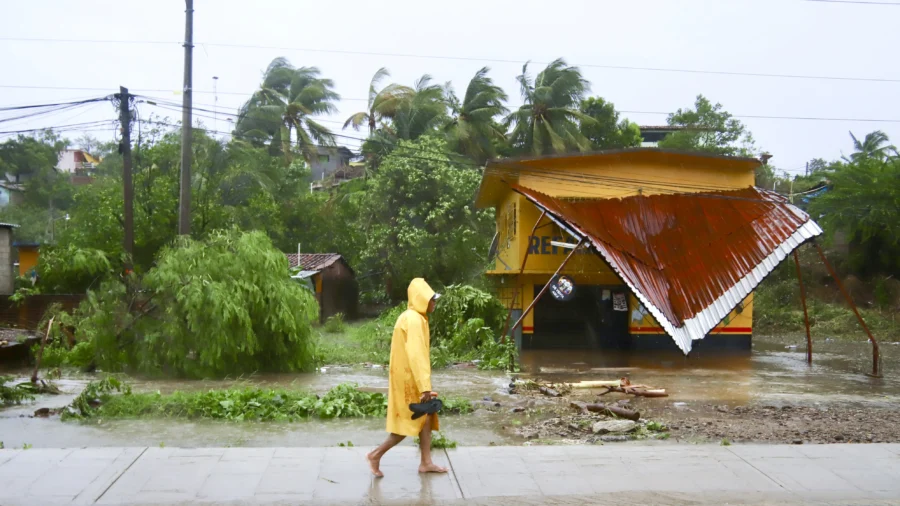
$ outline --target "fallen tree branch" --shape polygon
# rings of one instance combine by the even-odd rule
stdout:
[[[640,420],[640,413],[629,409],[618,406],[614,406],[602,404],[591,404],[575,401],[574,401],[569,405],[584,412],[591,412],[603,414],[608,416],[636,421]]]
[[[632,386],[608,386],[605,391],[598,393],[599,396],[605,395],[609,393],[614,392],[643,397],[649,397],[653,398],[664,397],[669,397],[665,389],[658,389],[644,385],[634,385]]]
[[[42,340],[39,350],[35,359],[35,367],[33,373],[31,377],[31,382],[35,385],[38,381],[38,374],[43,353],[48,340],[49,340],[49,336],[55,316],[50,318],[47,326],[47,330],[45,336]]]

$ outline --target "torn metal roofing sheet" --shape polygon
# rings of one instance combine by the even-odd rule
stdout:
[[[286,253],[285,255],[288,260],[290,268],[300,267],[302,270],[313,271],[321,271],[338,261],[342,261],[342,255],[335,253],[318,253],[306,254]]]
[[[672,338],[685,354],[690,352],[693,340],[702,339],[746,297],[789,254],[802,243],[822,233],[821,229],[809,216],[777,194],[756,188],[720,192],[642,196],[614,199],[567,201],[551,197],[531,189],[513,185],[513,189],[523,195],[574,237],[585,239],[601,255]]]

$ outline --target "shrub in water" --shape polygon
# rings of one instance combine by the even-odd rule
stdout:
[[[346,331],[346,325],[344,321],[344,316],[342,313],[338,313],[327,318],[325,323],[323,327],[323,330],[328,333],[340,333]]]

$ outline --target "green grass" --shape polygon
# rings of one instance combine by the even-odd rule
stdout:
[[[323,330],[316,332],[315,343],[317,363],[321,365],[355,365],[363,363],[369,363],[385,365],[389,362],[390,354],[390,342],[393,328],[392,324],[389,326],[378,319],[361,322],[344,324],[343,329],[338,332],[329,333]]]
[[[753,315],[755,332],[774,334],[794,332],[803,332],[805,328],[803,313],[799,297],[799,289],[796,279],[773,280],[767,280],[755,291],[753,296],[754,306]],[[811,330],[817,335],[849,340],[865,340],[867,336],[850,307],[845,303],[826,302],[811,296],[807,300],[808,310]],[[896,312],[861,307],[860,312],[866,324],[875,336],[895,336],[900,334],[900,316]]]
[[[430,447],[433,449],[450,449],[457,448],[458,444],[456,441],[446,437],[443,433],[438,431],[432,433],[432,438]],[[420,445],[420,440],[417,436],[413,441],[416,446]]]
[[[323,330],[327,333],[332,334],[344,332],[346,328],[346,324],[344,320],[344,316],[342,313],[338,313],[333,315],[328,318],[323,326]]]

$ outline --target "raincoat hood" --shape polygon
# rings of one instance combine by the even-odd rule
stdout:
[[[430,300],[434,297],[435,293],[423,278],[414,278],[411,282],[408,288],[408,308],[426,316]]]

